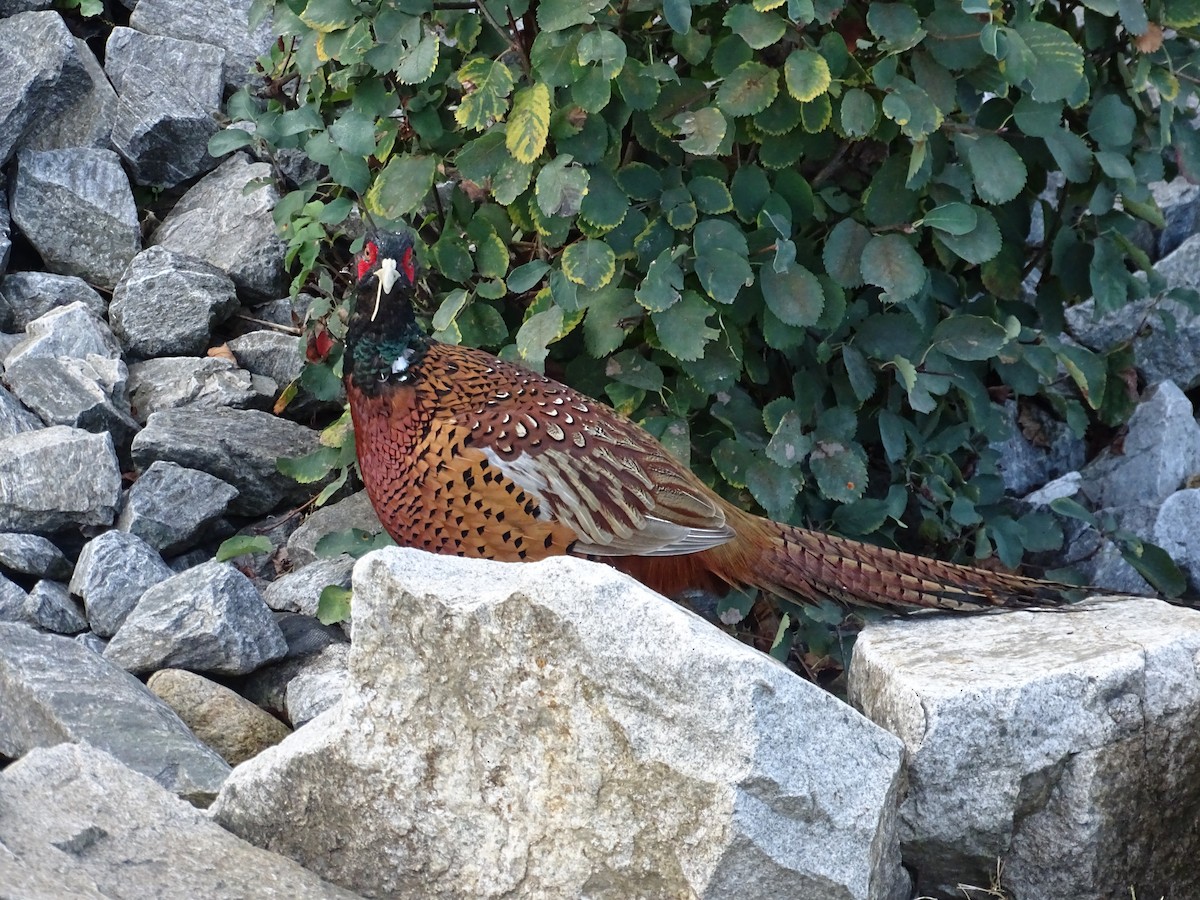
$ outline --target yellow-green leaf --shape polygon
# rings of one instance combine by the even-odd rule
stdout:
[[[537,82],[515,94],[506,133],[506,146],[511,155],[520,163],[533,163],[544,150],[549,129],[550,115],[550,89],[543,83]]]
[[[380,173],[363,199],[370,214],[387,219],[396,219],[411,213],[424,199],[432,185],[436,173],[438,160],[435,156],[406,155],[393,158]]]
[[[347,28],[358,18],[358,11],[352,0],[309,0],[304,10],[299,16],[300,20],[315,31],[324,34]]]
[[[513,75],[505,64],[480,57],[471,60],[455,74],[465,93],[454,116],[460,126],[476,130],[483,130],[506,116],[508,105],[508,97],[514,86]]]
[[[563,272],[570,281],[591,290],[597,290],[607,285],[615,273],[616,264],[615,255],[609,246],[601,240],[580,240],[567,247],[562,254],[562,264]]]
[[[806,49],[792,51],[785,63],[784,74],[788,92],[796,99],[802,102],[808,102],[825,93],[833,82],[827,62],[817,51]]]

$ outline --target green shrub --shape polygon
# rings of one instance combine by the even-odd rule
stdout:
[[[315,317],[341,333],[326,253],[359,197],[375,219],[411,221],[419,230],[437,337],[484,347],[558,375],[639,420],[721,492],[785,522],[803,521],[971,563],[991,556],[1016,567],[1025,551],[1057,548],[1062,532],[1050,514],[1011,512],[987,442],[1005,436],[994,400],[1013,397],[1049,405],[1081,435],[1093,424],[1118,425],[1132,410],[1130,351],[1096,354],[1062,339],[1063,309],[1093,295],[1101,312],[1164,289],[1137,237],[1162,221],[1147,184],[1200,166],[1200,147],[1185,111],[1195,100],[1193,25],[1200,23],[1199,0],[988,3],[984,0],[842,4],[837,0],[667,1],[530,0],[255,0],[256,16],[273,15],[278,41],[261,97],[235,96],[230,114],[255,122],[254,136],[231,129],[214,139],[214,153],[256,142],[268,151],[297,147],[328,168],[328,177],[291,191],[276,210],[302,285],[323,293]],[[337,355],[305,379],[315,391],[330,390],[337,374]]]

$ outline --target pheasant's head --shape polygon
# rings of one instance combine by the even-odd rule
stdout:
[[[422,354],[429,342],[416,323],[412,307],[416,276],[416,267],[412,235],[407,233],[370,232],[354,262],[355,280],[355,305],[348,326],[345,371],[359,389],[372,394],[388,384],[404,384],[412,381],[415,376],[415,357]]]

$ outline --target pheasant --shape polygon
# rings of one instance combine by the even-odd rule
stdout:
[[[379,520],[398,544],[444,554],[509,561],[533,561],[567,553],[607,562],[670,598],[692,591],[723,591],[731,587],[756,588],[795,602],[818,602],[822,597],[886,609],[938,608],[959,610],[1062,603],[1061,585],[928,559],[758,517],[723,500],[636,423],[570,387],[479,350],[434,341],[419,328],[412,307],[416,270],[411,235],[370,233],[358,257],[355,305],[349,321],[343,365],[361,474]]]

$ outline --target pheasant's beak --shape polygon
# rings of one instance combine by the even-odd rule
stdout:
[[[375,304],[371,317],[373,322],[378,314],[382,293],[390,293],[400,276],[396,261],[388,256],[381,260],[379,269],[376,273],[378,286]]]

